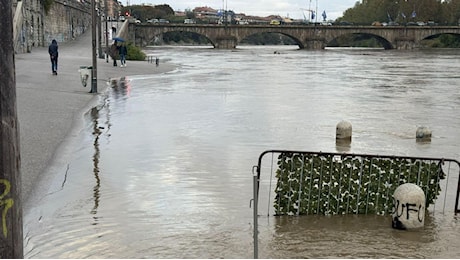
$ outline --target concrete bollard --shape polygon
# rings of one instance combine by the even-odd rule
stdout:
[[[423,127],[418,127],[416,131],[416,141],[423,141],[421,142],[431,141],[432,132],[429,128],[422,126]]]
[[[348,141],[351,142],[352,136],[352,126],[350,122],[342,120],[342,121],[337,124],[336,129],[336,140],[344,141]]]
[[[396,188],[393,195],[394,202],[394,206],[392,214],[392,227],[396,229],[402,229],[400,230],[419,228],[424,226],[425,208],[425,195],[422,189],[418,186],[414,184],[410,183],[405,183]]]
[[[350,122],[342,120],[342,121],[337,124],[336,129],[336,150],[339,152],[349,152],[351,147],[352,133],[352,126]]]

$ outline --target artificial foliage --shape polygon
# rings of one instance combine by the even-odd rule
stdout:
[[[426,197],[426,208],[435,201],[440,192],[440,180],[445,178],[445,174],[442,170],[441,161],[433,160],[410,159],[394,157],[339,156],[330,154],[290,153],[286,152],[279,155],[277,163],[278,168],[276,172],[277,181],[274,204],[276,215],[333,214],[377,214],[382,215],[391,213],[393,206],[393,193],[398,186],[405,183],[414,183],[423,189]]]

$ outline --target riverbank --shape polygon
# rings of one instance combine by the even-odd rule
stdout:
[[[22,54],[17,54],[15,58],[17,103],[18,119],[20,126],[20,146],[23,208],[27,208],[30,198],[45,188],[46,182],[50,177],[44,172],[53,172],[48,169],[56,159],[55,155],[63,151],[61,147],[66,145],[65,141],[75,133],[81,124],[82,115],[94,105],[100,95],[104,93],[109,85],[110,79],[127,76],[156,74],[163,73],[176,69],[177,65],[160,62],[159,66],[145,61],[127,61],[127,67],[113,67],[111,59],[97,59],[98,80],[97,85],[98,94],[89,94],[90,84],[86,87],[82,86],[78,70],[80,66],[88,66],[92,64],[91,32],[89,31],[75,41],[59,44],[59,53],[58,76],[52,75],[50,62],[47,47],[34,48],[32,53]]]

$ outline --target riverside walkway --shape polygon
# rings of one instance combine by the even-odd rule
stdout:
[[[127,67],[114,67],[111,58],[107,64],[106,59],[97,59],[98,83],[98,94],[89,93],[91,86],[89,78],[87,88],[82,86],[78,69],[82,66],[92,66],[92,59],[91,33],[90,30],[72,42],[59,44],[59,52],[58,75],[54,76],[51,72],[51,66],[47,47],[34,48],[31,53],[15,55],[17,108],[20,133],[20,145],[23,209],[27,209],[28,202],[35,192],[45,189],[46,182],[49,177],[45,172],[50,170],[52,163],[60,157],[55,156],[64,150],[66,138],[72,136],[73,132],[78,130],[82,122],[83,114],[91,108],[98,99],[98,96],[106,91],[110,79],[136,75],[146,75],[166,72],[174,69],[176,65],[161,63],[159,67],[145,61],[127,61]]]

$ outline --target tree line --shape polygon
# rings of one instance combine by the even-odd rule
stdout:
[[[360,2],[356,2],[355,6],[346,10],[342,17],[338,18],[336,22],[347,22],[359,25],[369,25],[375,21],[386,22],[394,22],[402,25],[411,22],[421,21],[426,22],[430,21],[440,25],[458,25],[460,17],[460,0],[364,0]]]
[[[153,6],[147,5],[134,5],[126,6],[121,9],[121,15],[128,15],[140,20],[144,22],[149,19],[169,19],[173,17],[175,13],[173,9],[167,4],[163,4],[161,5],[157,5]]]

